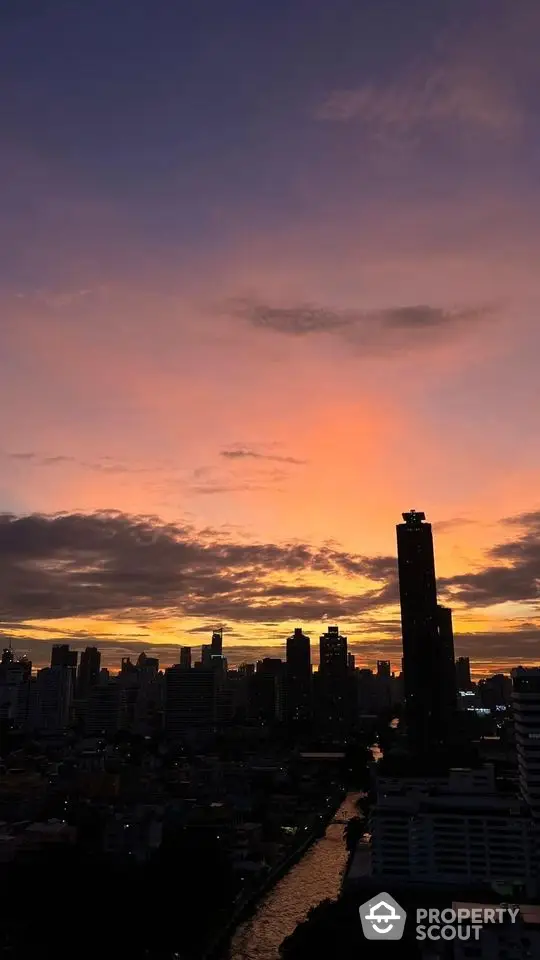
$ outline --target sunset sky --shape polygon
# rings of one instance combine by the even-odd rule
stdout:
[[[99,643],[108,665],[157,643],[162,664],[175,662],[179,644],[198,646],[217,623],[225,624],[225,647],[231,663],[283,648],[284,638],[300,624],[316,643],[327,622],[339,623],[361,665],[401,657],[395,557],[395,525],[410,507],[425,511],[434,528],[440,600],[453,607],[457,654],[472,656],[477,674],[540,659],[540,60],[539,0],[104,0],[4,0],[0,14],[0,506],[0,613],[4,636],[39,665],[48,660],[50,642]]]

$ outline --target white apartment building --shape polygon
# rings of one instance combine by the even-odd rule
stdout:
[[[513,690],[512,695],[514,715],[515,739],[518,761],[520,790],[535,820],[540,822],[540,667],[530,668],[519,667],[512,672]]]
[[[533,826],[521,800],[497,793],[493,769],[489,766],[479,770],[453,770],[445,782],[414,779],[402,780],[399,791],[395,782],[385,779],[378,782],[377,799],[370,818],[372,875],[387,881],[461,886],[484,883],[505,883],[528,891],[533,888],[534,868]]]

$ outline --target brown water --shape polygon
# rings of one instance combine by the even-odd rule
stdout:
[[[305,919],[310,909],[326,899],[334,900],[338,897],[342,878],[348,856],[343,838],[344,827],[342,823],[330,823],[323,837],[315,843],[302,858],[276,885],[260,903],[254,915],[239,927],[233,939],[227,960],[279,960],[279,948],[283,940],[293,932],[296,926]],[[359,814],[354,804],[361,794],[351,793],[345,799],[335,815],[336,819],[347,820]]]

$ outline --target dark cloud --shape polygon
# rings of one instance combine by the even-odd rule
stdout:
[[[233,460],[251,459],[271,461],[287,464],[298,465],[305,465],[306,461],[295,457],[261,453],[251,449],[242,448],[236,449],[228,449],[221,451],[221,456],[228,459]]]
[[[338,334],[367,348],[385,347],[389,349],[408,345],[411,337],[423,338],[429,333],[433,335],[455,330],[492,315],[492,310],[480,305],[475,305],[453,310],[422,304],[391,307],[385,309],[368,311],[334,309],[310,304],[291,304],[276,306],[260,301],[244,299],[228,303],[228,311],[256,327],[295,337],[323,334]]]
[[[249,321],[255,326],[294,336],[301,336],[314,333],[323,333],[334,332],[349,326],[354,322],[354,318],[346,313],[307,304],[278,307],[274,307],[264,303],[242,301],[236,306],[238,315]]]
[[[520,528],[522,532],[518,538],[497,544],[488,551],[488,559],[494,561],[478,571],[439,580],[441,589],[446,592],[449,598],[473,606],[488,606],[508,602],[540,603],[540,511],[535,511],[504,519],[503,523],[509,527]]]
[[[269,487],[269,483],[259,483],[247,481],[245,482],[232,482],[197,484],[189,486],[190,493],[200,495],[217,495],[234,492],[254,492],[267,490]],[[283,492],[272,483],[271,485],[273,492]]]
[[[470,310],[452,312],[426,305],[400,307],[381,312],[380,317],[387,326],[405,329],[423,329],[443,326],[458,322],[466,317],[471,318],[478,314],[478,310],[468,309]]]
[[[169,615],[198,616],[249,622],[280,621],[299,618],[318,619],[324,614],[353,616],[388,602],[389,583],[384,576],[396,568],[392,558],[368,558],[327,547],[316,549],[304,543],[268,544],[239,543],[176,524],[164,524],[156,517],[135,517],[112,511],[93,514],[67,514],[52,516],[0,517],[0,604],[5,619],[18,620],[98,615],[125,616],[133,621],[135,611],[145,611],[145,617],[153,619]],[[306,584],[304,575],[314,571],[348,577],[363,576],[376,585],[363,594],[343,596],[327,587]],[[292,585],[291,574],[299,580]]]
[[[508,517],[502,519],[501,523],[511,527],[530,528],[538,534],[540,534],[540,510],[531,511]]]

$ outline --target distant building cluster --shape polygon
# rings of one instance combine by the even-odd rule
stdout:
[[[200,660],[193,661],[191,647],[180,647],[178,664],[161,671],[158,659],[142,653],[135,664],[125,657],[117,676],[102,668],[100,650],[88,646],[80,655],[65,644],[53,646],[50,665],[33,675],[31,662],[24,658],[16,659],[12,649],[5,649],[0,666],[0,719],[11,728],[34,734],[54,734],[73,726],[88,735],[110,735],[122,730],[144,735],[163,733],[170,740],[180,739],[191,730],[217,729],[241,723],[270,728],[282,725],[299,734],[313,733],[332,739],[342,739],[357,728],[360,718],[392,710],[402,701],[402,678],[393,674],[389,661],[377,661],[376,671],[356,668],[354,655],[347,651],[347,639],[336,626],[330,626],[319,640],[319,670],[313,673],[310,638],[298,627],[286,641],[286,660],[268,657],[230,669],[223,654],[223,631],[214,631],[209,644],[202,644]]]

